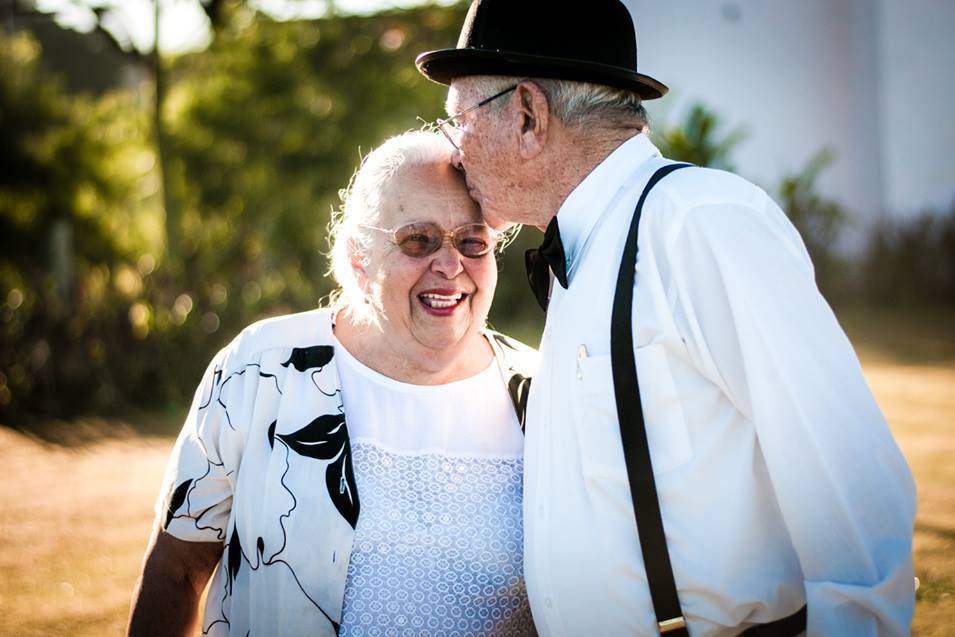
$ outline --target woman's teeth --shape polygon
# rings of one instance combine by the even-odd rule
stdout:
[[[419,297],[427,306],[437,309],[443,309],[451,307],[460,302],[464,296],[462,292],[452,296],[430,293],[420,294]]]

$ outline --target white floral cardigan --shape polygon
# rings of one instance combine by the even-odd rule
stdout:
[[[167,533],[186,541],[224,541],[223,560],[216,571],[207,600],[201,632],[213,635],[306,632],[312,635],[334,635],[338,632],[353,536],[360,510],[332,338],[332,311],[323,309],[266,320],[252,325],[215,356],[203,378],[169,462],[157,512]],[[537,352],[490,330],[486,334],[521,421]]]

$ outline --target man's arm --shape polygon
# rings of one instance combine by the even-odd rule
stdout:
[[[915,503],[914,487],[910,472],[867,385],[852,347],[816,286],[805,249],[779,210],[767,200],[763,210],[734,205],[711,205],[689,212],[679,237],[671,244],[669,254],[678,300],[678,323],[683,323],[699,362],[721,383],[730,400],[753,423],[776,498],[802,568],[808,606],[808,634],[907,635],[914,605],[911,548]]]
[[[160,530],[153,537],[146,554],[142,573],[136,585],[127,634],[135,637],[158,636],[183,636],[193,634],[198,615],[198,604],[208,579],[222,556],[223,542],[191,542],[181,540]]]

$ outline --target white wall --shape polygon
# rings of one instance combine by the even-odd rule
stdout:
[[[640,70],[670,85],[671,94],[648,105],[658,124],[684,112],[688,104],[700,100],[723,117],[725,131],[742,124],[749,133],[734,155],[738,172],[774,192],[783,176],[798,171],[821,148],[832,149],[837,157],[820,180],[822,192],[844,203],[857,217],[859,227],[887,210],[896,215],[930,205],[943,205],[955,198],[955,118],[951,114],[955,88],[955,0],[668,0],[625,0],[635,17]]]
[[[887,133],[882,137],[887,207],[895,213],[913,213],[926,206],[938,208],[951,205],[955,196],[955,0],[880,0],[880,48],[879,65],[882,70],[879,94],[882,118]]]

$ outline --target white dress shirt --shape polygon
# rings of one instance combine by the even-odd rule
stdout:
[[[911,542],[916,500],[911,475],[865,382],[855,352],[814,283],[812,266],[798,233],[765,192],[731,173],[688,167],[658,182],[645,203],[640,229],[633,316],[635,352],[651,455],[665,531],[682,608],[692,637],[739,634],[746,627],[779,619],[808,604],[808,635],[899,635],[908,633],[914,606]],[[568,262],[569,288],[554,283],[542,341],[540,370],[531,387],[525,446],[525,575],[533,614],[540,634],[561,637],[657,634],[633,512],[614,403],[609,332],[613,294],[626,233],[637,200],[653,171],[668,163],[644,135],[638,135],[621,145],[573,191],[556,216]]]

